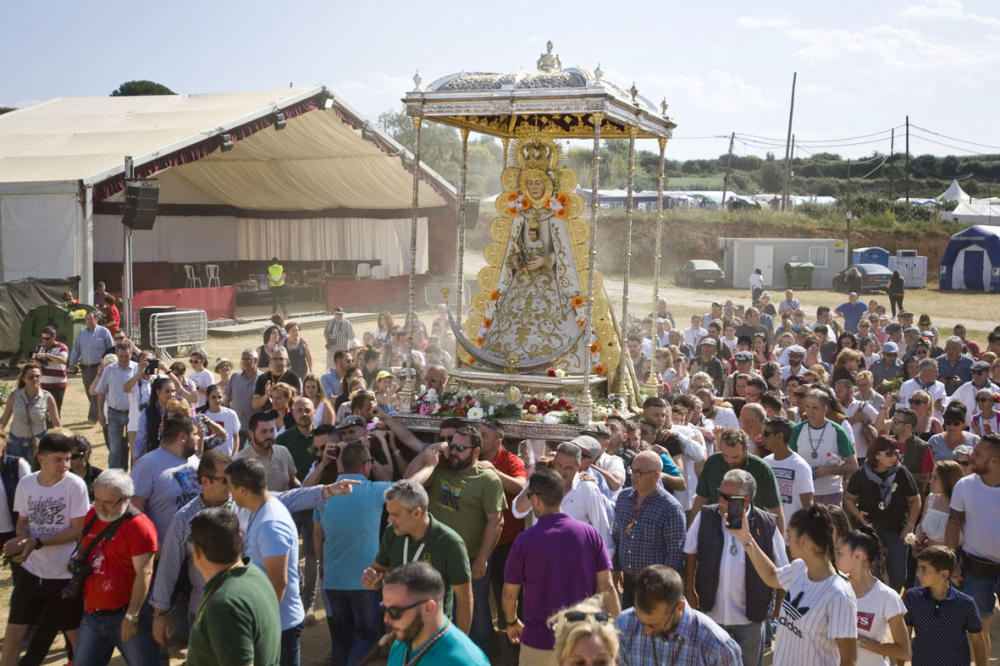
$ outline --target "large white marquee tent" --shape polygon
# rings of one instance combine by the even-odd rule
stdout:
[[[408,272],[413,181],[412,156],[322,86],[232,93],[128,97],[58,98],[0,116],[0,281],[81,275],[81,299],[92,293],[94,262],[121,262],[123,231],[119,216],[126,154],[133,157],[137,177],[156,177],[160,185],[159,215],[153,231],[135,231],[135,261],[219,261],[264,260],[277,254],[289,260],[381,259],[391,276]],[[439,254],[444,262],[454,245],[454,190],[444,179],[422,165],[420,177],[417,273],[427,272]],[[225,133],[233,143],[230,151],[219,150]],[[286,127],[277,130],[278,112],[284,115]]]

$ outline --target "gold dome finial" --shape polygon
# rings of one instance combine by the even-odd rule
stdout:
[[[557,55],[553,55],[553,43],[549,40],[546,45],[546,53],[541,55],[537,62],[537,67],[540,72],[552,72],[561,70],[561,63]]]

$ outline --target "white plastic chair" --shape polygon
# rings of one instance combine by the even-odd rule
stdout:
[[[185,268],[186,280],[185,288],[192,288],[196,287],[201,288],[202,284],[201,278],[195,275],[195,271],[193,266],[185,263],[184,268]]]
[[[219,276],[219,265],[215,264],[208,264],[204,267],[206,268],[207,282],[208,287],[216,286],[217,287],[221,287],[221,282]]]
[[[372,274],[372,269],[370,263],[360,263],[357,267],[357,278],[370,278]]]

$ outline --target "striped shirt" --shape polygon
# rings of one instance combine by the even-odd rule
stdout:
[[[35,354],[43,354],[57,356],[62,359],[60,363],[49,359],[39,360],[42,370],[41,387],[47,389],[67,388],[67,366],[69,351],[65,344],[58,342],[54,342],[53,346],[49,348],[42,344],[35,349]]]
[[[158,610],[169,610],[172,606],[173,592],[181,572],[181,567],[187,564],[187,574],[192,586],[189,602],[190,612],[194,612],[202,601],[205,580],[196,569],[188,556],[188,541],[191,519],[206,506],[201,493],[176,512],[159,546],[158,563],[149,600],[151,605]],[[291,512],[316,509],[323,506],[322,486],[317,485],[274,494]],[[250,510],[237,507],[231,497],[222,507],[235,512],[239,520],[241,534],[245,535],[251,514]]]
[[[857,608],[855,596],[849,582],[836,573],[820,581],[811,581],[804,561],[797,559],[788,565],[777,569],[776,574],[778,582],[787,593],[782,602],[772,664],[776,666],[836,666],[841,662],[836,638],[857,638]]]
[[[615,628],[620,632],[621,644],[618,657],[620,666],[658,666],[669,664],[676,666],[742,666],[742,655],[740,646],[727,632],[706,615],[685,605],[680,622],[668,638],[647,635],[644,626],[635,614],[635,608],[627,609],[619,615],[615,622]]]
[[[983,627],[976,604],[971,597],[949,585],[949,592],[939,602],[926,588],[917,587],[907,590],[902,598],[907,611],[903,619],[907,626],[913,627],[914,633],[912,642],[913,666],[952,664],[970,664],[971,656],[966,633],[982,633]]]
[[[629,574],[637,574],[651,564],[664,564],[679,572],[683,572],[684,557],[683,548],[685,537],[686,519],[680,502],[658,484],[640,505],[636,502],[638,493],[633,488],[623,489],[616,504],[612,536],[614,543],[613,569]]]

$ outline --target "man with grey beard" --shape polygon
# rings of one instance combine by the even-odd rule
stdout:
[[[133,481],[124,470],[113,468],[101,473],[94,482],[94,504],[86,519],[76,557],[81,566],[89,566],[93,572],[81,583],[85,612],[81,620],[74,657],[78,664],[108,664],[115,648],[119,649],[128,664],[157,664],[159,649],[153,639],[149,614],[139,615],[152,580],[154,554],[157,549],[157,531],[151,520],[130,505],[134,490]]]

